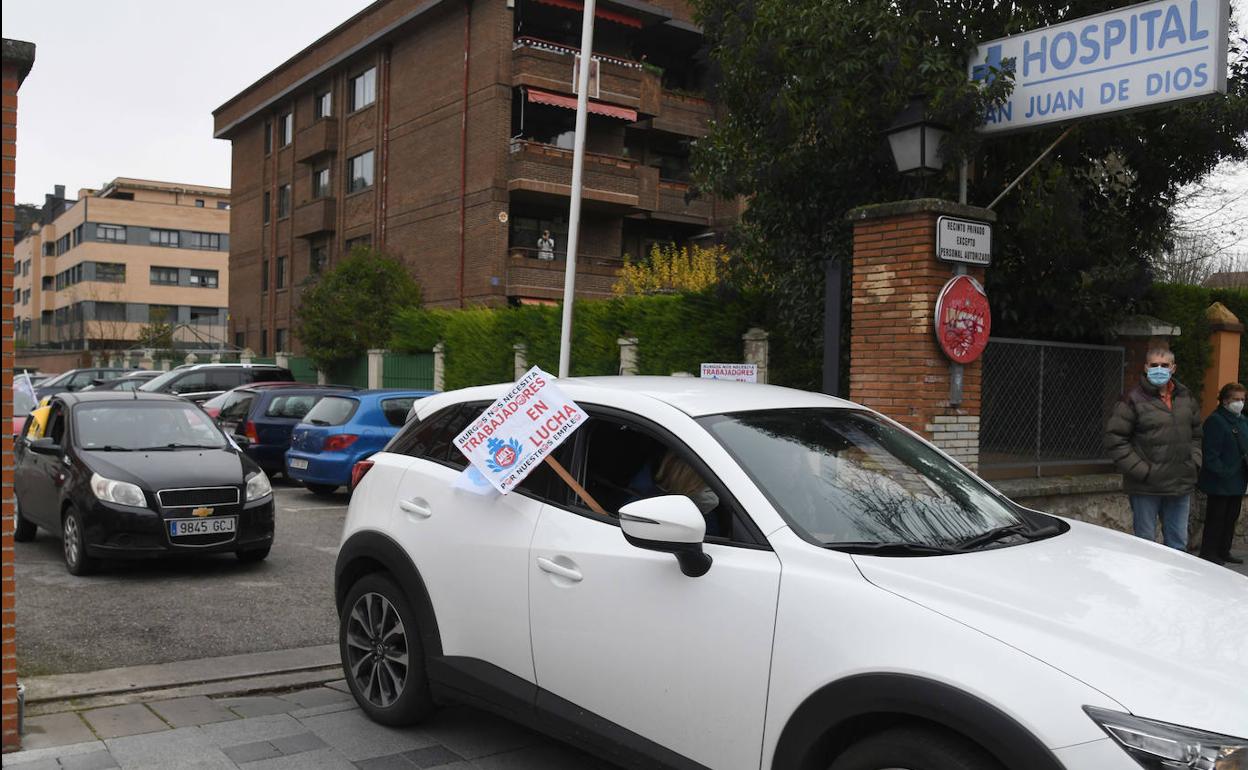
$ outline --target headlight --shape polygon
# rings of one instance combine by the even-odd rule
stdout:
[[[266,475],[262,470],[247,478],[245,500],[248,502],[264,498],[272,493],[272,487]]]
[[[1151,770],[1169,770],[1187,768],[1198,770],[1248,770],[1248,741],[1223,735],[1205,732],[1089,706],[1085,706],[1084,711],[1142,767]]]
[[[97,473],[93,473],[90,480],[90,487],[96,498],[102,501],[136,507],[146,507],[147,503],[144,493],[137,485],[127,482],[109,479],[101,476]]]

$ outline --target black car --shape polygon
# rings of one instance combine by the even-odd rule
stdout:
[[[124,376],[115,379],[107,380],[86,387],[83,392],[95,392],[115,390],[124,392],[136,390],[143,384],[162,374],[164,372],[139,369],[128,373]]]
[[[16,540],[32,540],[38,527],[62,535],[65,562],[70,574],[81,575],[93,570],[97,558],[127,558],[232,551],[243,561],[257,561],[268,556],[274,533],[274,500],[267,476],[197,406],[171,395],[108,392],[64,393],[52,398],[45,437],[31,440],[22,436],[15,450]]]
[[[164,373],[139,387],[141,391],[173,394],[196,403],[202,403],[233,388],[254,383],[295,381],[290,369],[269,364],[196,364],[183,366]]]
[[[37,399],[63,392],[76,392],[97,383],[119,378],[134,370],[108,367],[104,368],[96,367],[72,369],[42,382],[35,386]]]

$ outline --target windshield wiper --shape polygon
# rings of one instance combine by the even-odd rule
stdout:
[[[1051,524],[1038,527],[1034,527],[1026,523],[1020,523],[994,528],[966,539],[958,543],[958,547],[964,549],[971,549],[998,541],[1013,535],[1017,535],[1029,540],[1035,540],[1050,536],[1060,531],[1060,526]]]
[[[832,542],[823,544],[825,548],[851,553],[888,556],[892,555],[913,556],[954,554],[964,552],[961,548],[920,543],[900,542],[883,543],[879,542]]]
[[[183,449],[217,449],[223,447],[216,445],[207,445],[183,443],[177,443],[175,442],[159,446],[143,447],[140,451],[157,451]]]
[[[97,447],[85,447],[90,451],[106,451],[125,452],[136,451],[130,448],[113,445],[105,445]]]

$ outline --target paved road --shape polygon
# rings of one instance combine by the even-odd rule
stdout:
[[[277,485],[276,541],[268,560],[244,566],[231,554],[164,560],[106,563],[98,574],[80,579],[66,573],[58,539],[40,531],[34,543],[15,543],[18,668],[20,676],[37,676],[336,643],[337,621],[332,599],[333,566],[346,508],[346,494],[321,499],[298,487]]]

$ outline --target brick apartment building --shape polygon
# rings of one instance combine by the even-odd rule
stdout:
[[[34,348],[87,349],[125,349],[133,345],[142,326],[157,319],[175,325],[175,342],[184,347],[216,348],[226,343],[230,190],[222,188],[118,178],[100,190],[80,189],[77,199],[66,199],[63,185],[47,196],[38,220],[15,246],[14,325],[17,339]]]
[[[562,298],[575,112],[574,80],[581,24],[580,0],[378,0],[215,110],[215,136],[232,142],[230,341],[264,354],[291,347],[292,311],[301,283],[362,243],[403,259],[422,286],[426,303],[435,306],[548,302]],[[713,108],[701,94],[702,74],[695,63],[702,40],[685,0],[598,0],[577,287],[579,297],[608,296],[624,255],[644,256],[652,244],[707,239],[738,214],[735,205],[706,198],[687,199],[690,141],[704,133]],[[543,230],[552,231],[555,259],[542,259],[537,242]]]

